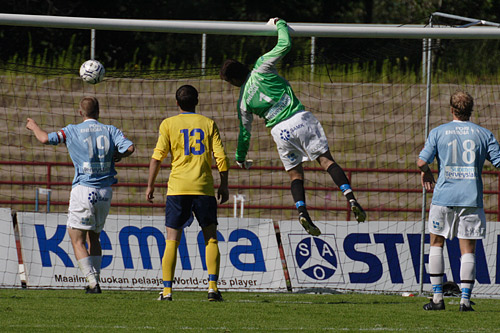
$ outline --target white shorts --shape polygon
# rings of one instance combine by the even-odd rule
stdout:
[[[97,189],[81,185],[78,185],[72,188],[68,213],[67,227],[83,230],[91,230],[97,233],[101,232],[104,226],[110,207],[112,196],[112,191],[111,187]]]
[[[302,111],[295,114],[291,117],[279,123],[272,128],[271,133],[276,144],[280,158],[284,166],[287,171],[297,166],[304,161],[315,160],[321,155],[327,152],[329,148],[327,139],[323,129],[319,121],[315,118],[313,114],[307,111]]]
[[[486,219],[484,209],[476,207],[450,207],[434,205],[431,204],[429,213],[428,228],[430,233],[441,236],[451,240],[456,236],[460,239],[484,239],[486,231]]]

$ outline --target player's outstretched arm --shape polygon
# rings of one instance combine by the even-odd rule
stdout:
[[[37,123],[32,119],[31,118],[27,118],[27,122],[26,127],[27,129],[32,131],[35,135],[38,140],[39,141],[44,144],[48,144],[49,143],[48,138],[48,133],[41,129]]]
[[[219,201],[220,205],[228,201],[229,197],[228,180],[228,171],[222,171],[224,172],[220,172],[220,185],[218,189],[218,192],[217,197]]]

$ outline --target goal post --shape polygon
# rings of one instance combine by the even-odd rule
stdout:
[[[122,31],[155,32],[171,33],[210,34],[255,36],[276,36],[276,29],[262,22],[195,21],[179,20],[150,20],[91,18],[56,16],[10,14],[0,14],[0,25],[76,29],[88,29]],[[331,24],[297,23],[289,22],[291,36],[296,37],[360,38],[387,38],[410,39],[436,38],[445,39],[500,39],[500,31],[492,27],[471,27],[465,30],[458,31],[454,28],[446,27],[435,27],[431,30],[425,25],[395,25],[373,24]]]

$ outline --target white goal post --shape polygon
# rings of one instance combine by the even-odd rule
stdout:
[[[106,30],[176,33],[237,35],[268,36],[276,35],[276,29],[261,22],[196,21],[178,20],[155,20],[121,19],[91,18],[75,17],[9,14],[0,14],[0,25],[19,26],[27,26],[53,28],[87,29]],[[430,28],[423,25],[393,25],[371,24],[345,24],[295,23],[289,22],[291,36],[301,37],[367,38],[424,39],[422,38],[442,39],[500,39],[500,29],[491,27],[480,27],[476,26],[465,29],[459,29],[447,27],[436,27]]]

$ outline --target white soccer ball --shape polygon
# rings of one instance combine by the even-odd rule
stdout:
[[[96,84],[102,81],[104,77],[105,71],[104,67],[99,61],[95,60],[88,60],[81,65],[80,70],[80,77],[86,82],[92,84]]]

